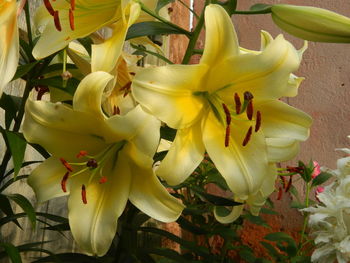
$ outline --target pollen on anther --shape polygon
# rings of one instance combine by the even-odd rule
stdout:
[[[255,128],[255,132],[258,132],[261,126],[261,115],[260,111],[257,111],[256,120]]]
[[[72,9],[69,9],[69,21],[71,30],[75,31],[74,30],[75,28],[74,21],[74,15]]]
[[[234,96],[234,97],[236,109],[236,114],[239,114],[241,110],[241,104],[242,106],[241,101],[239,96],[236,92]]]
[[[47,10],[50,14],[52,16],[54,16],[55,11],[54,10],[49,0],[44,0],[44,4]]]
[[[81,194],[82,200],[84,204],[87,204],[86,191],[85,185],[83,183],[81,190]]]
[[[66,184],[69,176],[69,172],[66,172],[62,180],[61,181],[61,187],[63,191],[63,192],[67,192],[66,188]]]
[[[59,11],[54,11],[54,16],[53,14],[54,19],[54,23],[57,30],[60,31],[62,30],[59,18]]]
[[[61,163],[62,163],[69,172],[72,172],[73,170],[71,166],[64,158],[60,158]]]
[[[119,107],[114,105],[113,110],[113,115],[120,115],[120,108]]]
[[[249,100],[246,111],[247,117],[249,120],[252,120],[253,116],[253,101],[251,100]]]
[[[229,146],[230,132],[230,126],[226,126],[225,141],[225,147],[228,147]]]
[[[75,0],[70,0],[71,8],[74,12],[75,9]]]
[[[252,133],[252,127],[251,125],[247,132],[242,144],[244,146],[246,146],[248,143],[251,137]]]
[[[106,176],[102,176],[99,181],[100,184],[103,184],[107,182],[107,177]]]
[[[83,157],[87,155],[87,151],[81,150],[83,151],[81,151],[76,155],[76,159],[77,158]]]
[[[98,162],[94,159],[89,159],[86,164],[86,166],[93,169],[98,167]]]
[[[229,126],[231,122],[231,117],[230,112],[226,104],[222,103],[222,106],[224,110],[226,117],[226,124]]]

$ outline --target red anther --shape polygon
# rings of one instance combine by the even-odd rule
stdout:
[[[225,147],[228,147],[229,146],[230,132],[230,126],[226,126],[225,141]]]
[[[73,170],[71,166],[65,159],[61,158],[60,159],[61,162],[69,172],[72,172]]]
[[[257,111],[256,120],[255,128],[255,132],[258,132],[261,126],[261,112],[259,111]]]
[[[99,181],[100,184],[103,184],[107,182],[107,177],[106,176],[102,176]]]
[[[75,0],[70,0],[71,8],[74,12],[75,9]]]
[[[250,120],[252,120],[253,114],[253,101],[251,100],[249,100],[246,111],[247,118]]]
[[[133,83],[129,82],[118,90],[121,90],[119,91],[126,90],[128,91],[129,89],[130,91],[131,85]]]
[[[281,200],[282,198],[283,190],[282,192],[282,187],[279,187],[278,196],[277,195],[277,200]]]
[[[229,126],[231,122],[231,117],[230,112],[226,104],[222,103],[222,106],[224,110],[226,117],[226,124]]]
[[[63,192],[67,192],[66,187],[66,183],[68,179],[69,175],[69,172],[66,172],[62,180],[61,181],[61,187],[63,191]]]
[[[236,114],[239,114],[241,110],[241,104],[242,106],[240,98],[238,94],[239,93],[235,93],[234,97],[236,109]]]
[[[48,87],[46,86],[36,86],[35,89],[38,93],[37,96],[37,100],[41,100],[44,94],[49,92],[50,91]]]
[[[113,115],[117,115],[115,114],[120,115],[120,108],[119,107],[114,105],[113,110]]]
[[[246,146],[248,143],[251,137],[252,133],[252,127],[251,125],[247,132],[242,144],[244,146]]]
[[[137,75],[136,74],[135,72],[130,72],[129,74],[133,76]]]
[[[254,97],[252,93],[248,91],[247,91],[245,92],[244,93],[244,99],[245,101],[249,101],[253,99]]]
[[[83,157],[87,155],[87,151],[81,150],[83,151],[81,151],[76,155],[76,159],[77,158]]]
[[[86,166],[91,168],[94,169],[98,167],[98,162],[94,159],[89,159],[86,164]]]
[[[55,11],[54,10],[49,0],[43,0],[44,2],[44,4],[47,10],[50,14],[52,16],[54,16]]]
[[[285,190],[286,187],[286,181],[284,176],[280,176],[281,182],[282,180],[282,185]]]
[[[86,191],[85,185],[83,183],[81,190],[81,192],[82,200],[84,204],[87,204]]]
[[[53,14],[54,18],[54,23],[57,30],[60,31],[62,30],[59,18],[59,11],[54,11],[54,16]]]
[[[69,21],[71,30],[74,30],[75,29],[74,20],[74,15],[72,9],[69,9]]]
[[[285,192],[288,192],[290,189],[292,185],[292,177],[291,175],[288,183],[285,189]]]
[[[287,168],[286,168],[288,172],[293,173],[299,173],[299,174],[304,172],[302,167],[297,167],[287,166]]]

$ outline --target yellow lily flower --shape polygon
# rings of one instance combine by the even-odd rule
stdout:
[[[88,254],[101,256],[106,253],[115,235],[117,228],[117,219],[122,214],[128,199],[143,212],[156,219],[165,222],[175,221],[182,212],[183,206],[178,200],[170,195],[157,178],[152,169],[153,156],[158,146],[160,122],[150,115],[146,113],[138,106],[129,111],[120,108],[119,114],[107,117],[101,108],[101,103],[104,99],[105,95],[104,91],[114,86],[114,77],[106,72],[95,72],[90,74],[81,81],[73,98],[73,106],[45,101],[38,101],[28,100],[26,106],[26,112],[23,128],[25,138],[30,142],[40,144],[53,155],[36,168],[28,178],[28,183],[35,191],[38,201],[42,202],[58,196],[69,195],[68,205],[70,226],[74,238],[80,247]]]
[[[48,19],[49,15],[43,8],[38,11],[37,18],[37,27],[45,27],[39,40],[33,51],[33,56],[38,59],[45,57],[66,47],[72,40],[86,36],[108,25],[112,30],[112,36],[100,44],[92,45],[92,71],[104,71],[109,72],[114,69],[122,49],[128,28],[136,21],[141,11],[140,6],[136,1],[130,0],[117,0],[89,1],[79,0],[73,1],[59,0],[52,2],[45,0],[45,5],[53,19]]]
[[[279,98],[296,94],[298,85],[290,83],[290,74],[298,68],[301,60],[300,53],[280,35],[269,43],[262,52],[241,52],[231,20],[223,8],[218,5],[208,5],[205,11],[206,38],[204,52],[199,65],[171,65],[154,68],[146,68],[135,75],[132,86],[133,95],[146,111],[151,113],[172,128],[178,129],[176,137],[167,155],[160,165],[157,174],[171,184],[178,184],[187,178],[202,161],[205,149],[237,199],[256,205],[261,196],[260,189],[271,191],[270,186],[264,187],[264,180],[273,177],[268,164],[290,157],[296,153],[298,143],[308,138],[311,118],[306,114],[282,102]]]
[[[17,22],[17,5],[15,0],[0,0],[0,98],[2,93],[3,89],[12,79],[17,69],[18,62],[19,56],[19,40]]]

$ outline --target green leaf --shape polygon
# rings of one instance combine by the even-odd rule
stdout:
[[[23,162],[21,166],[21,168],[37,163],[41,163],[43,161],[26,161],[28,162]],[[6,177],[13,173],[14,171],[14,169],[12,169],[8,171],[5,175],[5,177]]]
[[[86,50],[91,57],[92,50],[91,48],[93,44],[93,43],[92,39],[90,37],[87,37],[83,38],[78,38],[77,40]]]
[[[173,141],[175,138],[177,130],[175,129],[173,129],[167,126],[161,126],[160,131],[160,137],[166,140]]]
[[[0,107],[5,110],[5,127],[8,129],[10,126],[12,121],[16,116],[17,112],[19,109],[21,102],[21,98],[3,93],[0,99]]]
[[[35,67],[39,61],[36,61],[31,63],[18,66],[17,70],[12,80],[13,80],[23,77],[25,75]]]
[[[292,201],[290,205],[291,208],[301,209],[306,208],[305,204],[294,201]]]
[[[5,251],[11,260],[12,263],[22,263],[22,260],[18,250],[15,246],[9,243],[0,243],[0,245]]]
[[[146,252],[150,254],[154,254],[156,255],[163,256],[170,259],[175,260],[175,262],[181,262],[185,263],[188,262],[187,260],[176,251],[168,248],[146,248],[141,250],[144,252]]]
[[[155,11],[158,15],[160,9],[161,9],[165,6],[169,4],[174,2],[176,0],[158,0],[157,5]]]
[[[0,194],[0,209],[5,215],[9,216],[13,216],[14,214],[12,207],[9,200],[8,199],[5,195]],[[17,219],[14,219],[13,221],[18,227],[22,229],[22,228],[19,223]]]
[[[30,147],[31,146],[39,153],[45,158],[47,159],[48,158],[51,156],[41,145],[37,144],[29,143]]]
[[[32,225],[33,229],[35,229],[36,223],[36,214],[34,209],[32,205],[27,198],[20,194],[11,194],[6,196],[12,200],[12,201],[16,202],[16,204],[20,206],[27,215]]]
[[[207,183],[213,183],[220,187],[222,189],[226,191],[230,189],[229,188],[225,180],[219,172],[215,169],[211,169],[208,173],[207,178]]]
[[[277,260],[280,259],[281,255],[279,253],[273,245],[264,241],[259,242],[262,244],[269,253],[269,255],[273,258]]]
[[[186,219],[185,217],[181,216],[180,216],[176,222],[180,225],[181,228],[190,232],[194,234],[199,235],[207,234],[209,232],[201,227],[196,225]]]
[[[159,22],[151,21],[147,21],[149,22],[143,22],[135,24],[132,25],[129,29],[126,38],[126,40],[128,40],[139,37],[145,36],[158,35],[178,34],[182,34],[184,33],[180,31],[175,28],[163,23]]]
[[[40,258],[40,259],[31,262],[34,263],[39,263],[48,262],[53,263],[51,262],[70,263],[97,263],[108,262],[103,260],[104,258],[91,257],[83,254],[75,253],[63,253],[59,254],[51,255],[49,256]]]
[[[278,212],[275,211],[264,207],[262,207],[260,211],[260,213],[274,215],[278,215]]]
[[[263,4],[260,3],[256,4],[255,4],[252,6],[250,8],[251,11],[259,12],[260,14],[271,13],[271,9],[272,5],[267,4]]]
[[[73,96],[77,87],[79,83],[79,80],[75,78],[71,78],[66,81],[66,86],[64,86],[62,77],[60,76],[57,76],[53,77],[41,79],[38,79],[32,80],[32,84],[36,86],[37,85],[49,86],[55,88],[57,88]]]
[[[61,75],[63,67],[63,63],[57,63],[46,66],[41,73],[42,75],[50,73],[56,72],[60,75]],[[77,69],[77,67],[73,64],[67,63],[66,65],[66,69],[69,70],[73,69]]]
[[[295,241],[292,237],[287,234],[283,232],[278,232],[274,233],[271,233],[267,235],[264,237],[266,240],[278,242],[277,243],[278,248],[285,252],[290,256],[295,256],[297,252],[297,246]],[[286,244],[286,245],[283,243],[284,241]]]
[[[235,206],[242,205],[242,203],[236,202],[231,199],[229,199],[218,196],[215,195],[209,194],[204,191],[199,187],[195,186],[190,186],[189,188],[198,196],[203,199],[216,206]]]
[[[289,262],[294,263],[311,263],[311,257],[309,256],[298,256],[291,258],[291,261]]]
[[[271,228],[264,219],[259,216],[255,216],[249,213],[245,214],[242,217],[248,220],[252,223],[258,225],[263,226],[267,228]]]
[[[239,253],[240,257],[245,261],[249,263],[255,263],[256,259],[256,258],[253,252],[249,249],[242,249],[244,250],[240,250]]]
[[[22,166],[22,164],[24,157],[25,152],[27,143],[25,139],[17,133],[10,131],[5,130],[7,131],[5,131],[9,148],[11,152],[14,166],[14,179],[17,176]]]
[[[312,183],[312,187],[314,187],[322,184],[329,180],[332,176],[332,174],[325,172],[321,172],[320,174],[313,179]]]

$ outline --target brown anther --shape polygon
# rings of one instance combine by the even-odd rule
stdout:
[[[113,110],[113,115],[120,115],[120,108],[119,107],[114,105]]]
[[[73,170],[71,166],[64,158],[60,158],[61,163],[62,163],[69,172],[72,172]]]
[[[281,200],[282,198],[283,190],[282,192],[282,187],[279,187],[278,196],[277,195],[277,200]]]
[[[87,155],[87,151],[81,150],[83,151],[81,151],[76,155],[76,159],[77,158],[83,157]]]
[[[54,23],[57,30],[60,31],[62,30],[59,18],[59,11],[54,11],[54,16],[53,14],[54,19]]]
[[[75,31],[74,30],[75,28],[74,21],[74,15],[72,9],[69,9],[69,21],[71,30]]]
[[[70,0],[71,8],[74,12],[75,9],[75,0]]]
[[[102,176],[99,181],[100,184],[103,184],[107,182],[107,177],[106,176]]]
[[[226,126],[225,141],[225,147],[228,147],[229,146],[230,132],[230,126]]]
[[[68,71],[66,71],[61,74],[62,79],[66,81],[72,78],[74,76]]]
[[[85,185],[83,183],[81,190],[81,192],[82,200],[84,204],[87,204],[86,191]]]
[[[131,84],[133,83],[129,82],[128,83],[123,86],[123,87],[119,89],[120,91],[124,90],[128,90],[126,91],[130,90],[131,86]]]
[[[252,127],[251,125],[247,132],[242,144],[244,146],[246,146],[248,143],[251,137],[252,133]]]
[[[258,132],[261,126],[261,112],[259,111],[257,111],[256,120],[255,128],[255,132]]]
[[[135,72],[130,72],[129,74],[133,76],[137,75],[136,74]]]
[[[292,185],[292,177],[291,175],[287,185],[285,189],[285,192],[288,192],[290,189]]]
[[[98,162],[94,159],[89,159],[86,164],[87,167],[94,169],[98,167]]]
[[[38,93],[37,94],[37,100],[41,100],[44,94],[48,93],[50,91],[48,87],[46,86],[36,86],[35,89]]]
[[[229,126],[231,122],[231,117],[230,112],[226,104],[222,103],[222,106],[224,110],[226,117],[226,124]]]
[[[66,184],[69,176],[69,172],[66,172],[62,180],[61,181],[61,187],[63,191],[63,192],[67,192],[66,188]]]
[[[252,120],[253,116],[253,101],[251,100],[249,100],[246,111],[247,118],[250,120]]]
[[[281,182],[282,180],[282,185],[285,190],[286,187],[286,181],[284,176],[280,176]]]
[[[54,10],[49,0],[43,0],[44,2],[44,4],[47,10],[50,14],[52,16],[54,16],[55,11]]]
[[[253,99],[254,97],[252,93],[248,91],[244,92],[244,100],[249,101]]]
[[[239,93],[235,93],[234,98],[236,110],[236,114],[239,114],[241,110],[241,106],[242,106],[240,98],[238,94]]]

